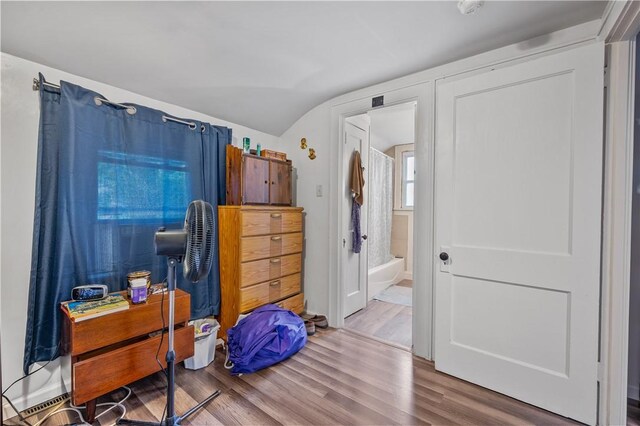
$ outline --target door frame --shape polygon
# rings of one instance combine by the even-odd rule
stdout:
[[[435,100],[432,80],[381,93],[374,96],[384,95],[384,107],[416,101],[415,140],[416,173],[415,188],[414,225],[413,233],[414,241],[413,285],[412,346],[413,353],[427,359],[432,359],[433,335],[433,212],[434,178],[434,136],[433,109]],[[331,210],[337,213],[330,235],[330,244],[337,249],[336,256],[330,258],[330,270],[336,271],[337,281],[329,287],[329,319],[332,324],[339,328],[344,327],[344,308],[345,286],[342,280],[342,266],[346,258],[346,252],[342,247],[342,223],[343,209],[348,208],[342,199],[343,192],[339,191],[337,186],[344,178],[341,167],[337,167],[337,172],[332,189]],[[372,111],[372,97],[366,97],[334,106],[331,110],[332,158],[336,158],[338,166],[344,161],[343,152],[344,123],[346,118]],[[425,333],[415,333],[421,329]]]
[[[633,188],[634,114],[635,58],[635,38],[640,30],[640,3],[630,2],[611,2],[605,15],[599,37],[607,42],[607,71],[605,80],[607,89],[605,100],[605,146],[603,214],[601,317],[600,390],[599,424],[627,424],[627,390],[629,326],[630,265],[631,259],[631,223]]]

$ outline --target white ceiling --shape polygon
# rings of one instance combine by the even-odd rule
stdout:
[[[371,146],[379,151],[384,152],[396,145],[414,143],[415,133],[415,112],[416,102],[402,104],[373,110],[368,112],[370,119],[370,138]]]
[[[476,15],[464,16],[459,13],[454,2],[99,2],[15,2],[1,1],[1,50],[10,54],[276,135],[280,135],[307,111],[326,100],[350,91],[601,17],[606,2],[558,1],[488,1]]]

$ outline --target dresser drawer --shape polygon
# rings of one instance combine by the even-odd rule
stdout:
[[[262,259],[296,253],[302,252],[302,233],[293,233],[291,234],[269,235],[254,237],[245,237],[241,238],[240,253],[241,262]]]
[[[275,304],[284,309],[290,310],[297,314],[301,314],[304,309],[304,297],[303,293],[299,293],[299,294],[292,296]]]
[[[269,301],[274,302],[299,292],[301,288],[300,283],[300,273],[283,277],[276,280],[269,281]]]
[[[269,291],[270,283],[268,282],[264,282],[252,286],[241,288],[239,292],[239,312],[243,313],[254,309],[269,302],[270,290]]]
[[[302,254],[295,254],[243,263],[240,266],[240,287],[243,287],[288,275],[296,273],[301,271],[302,259]]]
[[[242,211],[240,219],[241,236],[250,236],[298,232],[302,232],[302,212],[262,211]]]

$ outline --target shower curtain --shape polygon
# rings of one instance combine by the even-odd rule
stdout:
[[[370,148],[369,165],[369,178],[370,184],[369,188],[368,219],[368,267],[372,268],[384,264],[395,257],[391,254],[391,234],[393,207],[393,159],[374,148]]]

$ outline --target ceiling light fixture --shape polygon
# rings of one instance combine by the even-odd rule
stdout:
[[[459,0],[457,6],[461,14],[466,15],[470,15],[476,13],[484,4],[484,0]]]

